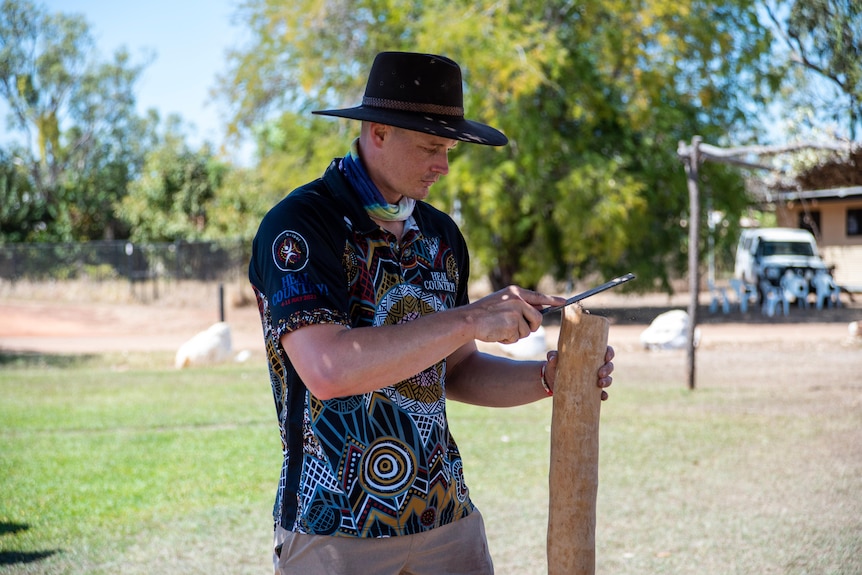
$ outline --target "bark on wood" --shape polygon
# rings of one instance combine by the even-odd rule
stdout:
[[[549,518],[547,542],[548,575],[595,575],[595,547],[596,501],[598,485],[599,425],[601,391],[597,386],[597,372],[603,363],[608,340],[609,322],[607,318],[585,314],[577,305],[565,309],[558,344],[559,356],[554,391],[551,436]]]

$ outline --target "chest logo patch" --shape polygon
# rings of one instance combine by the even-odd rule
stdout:
[[[291,230],[285,230],[278,235],[272,245],[272,252],[274,263],[280,270],[288,272],[293,272],[301,270],[305,267],[308,261],[309,250],[308,245],[303,236],[296,232]]]

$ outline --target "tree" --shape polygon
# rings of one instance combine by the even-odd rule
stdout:
[[[309,115],[301,116],[286,112],[281,117],[257,126],[254,135],[257,146],[258,162],[252,169],[231,167],[209,209],[208,225],[205,233],[207,237],[234,237],[251,240],[256,232],[262,218],[271,207],[294,188],[319,176],[321,167],[330,162],[339,146],[345,146],[345,137],[337,129],[337,124]]]
[[[826,81],[837,89],[841,98],[823,102],[812,101],[813,97],[808,94],[804,103],[818,114],[825,113],[828,119],[837,120],[846,125],[850,140],[855,140],[862,125],[862,4],[857,0],[778,0],[765,3],[766,11],[777,33],[784,43],[790,61],[816,77]]]
[[[13,155],[4,150],[0,149],[0,244],[4,241],[15,242],[23,241],[29,233],[32,222],[44,219],[44,213],[45,206],[32,200],[33,192],[27,173]]]
[[[713,140],[748,129],[747,107],[763,101],[776,82],[768,62],[769,37],[750,2],[735,0],[681,5],[667,0],[588,2],[513,0],[466,3],[437,0],[400,3],[378,0],[315,2],[311,0],[248,0],[238,14],[250,29],[252,42],[231,54],[229,71],[221,80],[222,91],[235,110],[232,127],[237,133],[277,119],[294,124],[313,108],[355,104],[360,100],[369,63],[380,49],[418,50],[449,55],[461,63],[469,90],[465,95],[468,114],[503,129],[512,143],[503,149],[475,147],[453,154],[450,175],[439,184],[432,200],[461,218],[476,261],[497,287],[513,282],[534,286],[545,273],[561,279],[636,270],[641,277],[640,288],[650,288],[655,278],[667,286],[669,269],[684,269],[685,232],[679,225],[686,212],[685,180],[675,156],[676,142],[697,133]],[[714,203],[732,214],[742,204],[742,183],[738,176],[716,168]],[[294,143],[284,152],[311,158],[344,153],[327,138]],[[349,123],[331,121],[326,135],[341,135],[347,142]]]
[[[49,13],[28,0],[3,0],[0,10],[0,93],[10,110],[7,124],[20,139],[14,149],[15,161],[27,168],[32,188],[28,201],[44,208],[30,211],[43,219],[30,223],[29,239],[90,239],[121,234],[111,206],[125,193],[128,182],[138,174],[152,121],[136,116],[134,87],[144,67],[132,64],[126,50],[118,50],[109,62],[96,62],[93,56],[93,41],[86,21],[80,16]]]
[[[207,143],[198,150],[191,150],[185,142],[180,117],[172,116],[168,120],[164,135],[158,145],[147,153],[141,177],[131,183],[129,192],[118,205],[117,213],[128,225],[131,232],[130,239],[137,242],[147,242],[203,239],[206,234],[212,204],[228,170],[227,166],[215,158]]]

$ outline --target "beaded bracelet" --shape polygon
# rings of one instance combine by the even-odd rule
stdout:
[[[553,391],[550,387],[546,379],[545,373],[546,371],[547,361],[542,363],[540,374],[540,378],[542,386],[548,396],[553,396]]]

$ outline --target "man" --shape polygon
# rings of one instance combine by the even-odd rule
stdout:
[[[433,184],[448,171],[448,152],[460,141],[499,146],[508,139],[494,128],[464,119],[461,74],[458,65],[445,57],[424,54],[383,52],[373,62],[362,105],[348,109],[319,111],[315,113],[361,120],[360,135],[344,158],[334,160],[322,177],[293,191],[265,216],[254,242],[250,271],[261,314],[272,386],[283,445],[284,462],[274,510],[276,573],[385,574],[493,573],[481,516],[471,502],[457,446],[448,429],[445,399],[491,406],[515,406],[549,396],[555,379],[556,352],[549,353],[547,362],[511,360],[478,352],[475,341],[513,343],[539,328],[542,307],[561,304],[563,299],[512,286],[470,304],[467,295],[469,260],[463,237],[451,218],[424,202]],[[613,351],[610,347],[597,377],[598,394],[611,383]]]

